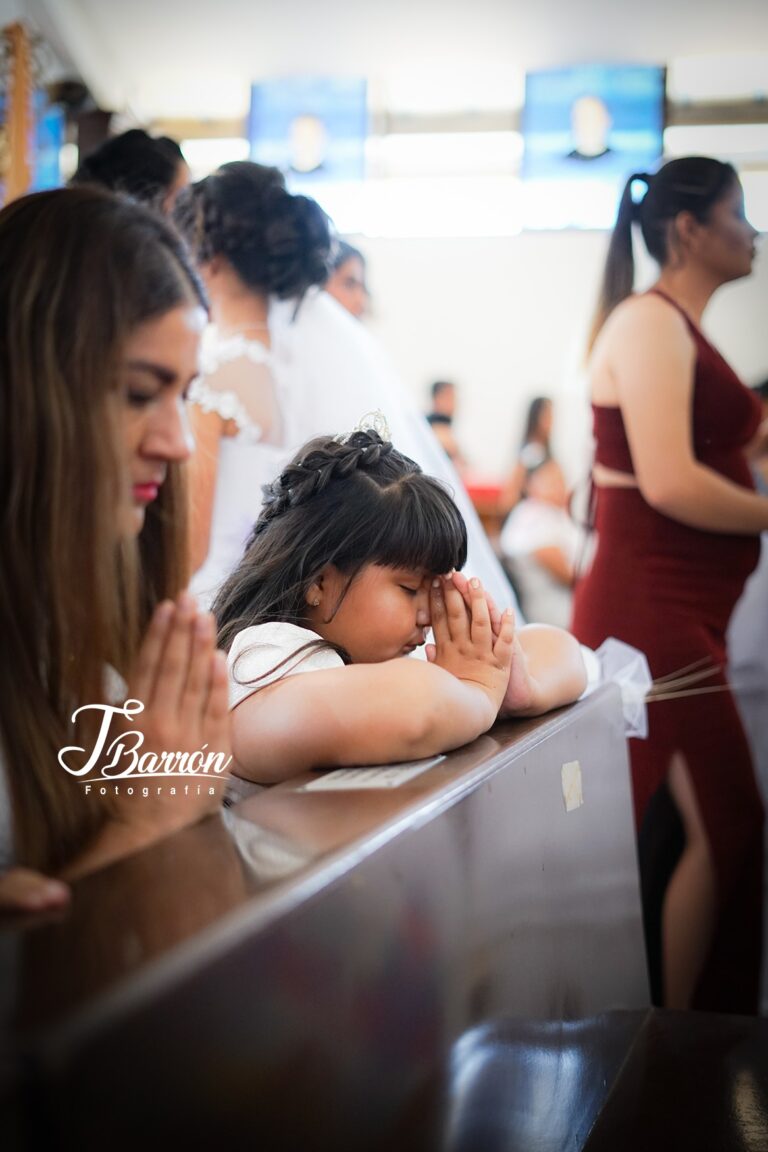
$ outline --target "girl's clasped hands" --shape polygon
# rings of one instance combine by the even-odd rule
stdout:
[[[515,647],[514,615],[510,609],[500,614],[490,596],[485,592],[479,579],[465,577],[455,572],[446,576],[433,578],[430,592],[430,613],[434,643],[427,646],[427,659],[467,683],[476,685],[488,697],[489,727],[497,716],[507,689]]]

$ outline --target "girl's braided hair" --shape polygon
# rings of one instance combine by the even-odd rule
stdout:
[[[394,449],[391,442],[383,441],[374,431],[356,431],[343,441],[321,438],[308,444],[300,455],[270,484],[263,486],[264,497],[262,511],[253,529],[252,540],[266,530],[273,519],[301,505],[326,488],[332,481],[345,479],[358,469],[363,472],[381,471],[386,475],[387,469],[378,467]],[[408,460],[413,465],[414,473],[420,473],[419,466]]]
[[[462,567],[466,559],[466,527],[449,491],[373,430],[363,430],[342,438],[320,436],[307,444],[272,484],[264,486],[264,504],[239,566],[222,587],[213,606],[219,625],[219,642],[227,651],[238,632],[250,626],[276,620],[307,626],[306,593],[326,566],[332,565],[348,577],[347,588],[364,566],[372,563],[391,568],[408,568],[436,574]]]

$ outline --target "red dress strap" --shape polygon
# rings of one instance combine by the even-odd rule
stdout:
[[[646,291],[646,295],[654,294],[660,297],[672,306],[683,318],[694,336],[706,341],[706,338],[699,327],[692,319],[681,305],[660,288],[654,286]]]

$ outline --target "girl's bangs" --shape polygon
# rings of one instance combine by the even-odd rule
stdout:
[[[421,569],[430,573],[444,573],[464,567],[467,554],[467,533],[462,515],[448,492],[433,478],[419,474],[388,492],[380,520],[375,562],[383,566]]]

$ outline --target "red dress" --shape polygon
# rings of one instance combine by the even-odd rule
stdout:
[[[658,845],[671,837],[662,799],[671,758],[678,752],[686,762],[713,853],[718,885],[719,915],[711,950],[691,1006],[721,1011],[755,1012],[758,1003],[762,925],[762,843],[763,811],[745,735],[726,677],[726,626],[748,576],[757,563],[760,550],[759,536],[716,533],[690,528],[652,509],[637,489],[596,488],[595,525],[599,541],[593,564],[576,587],[572,630],[582,643],[597,648],[608,635],[619,638],[645,651],[655,680],[705,660],[719,670],[699,685],[725,689],[649,705],[649,739],[630,741],[635,816],[640,840],[641,877],[652,983],[659,970],[660,913],[663,888],[683,847],[682,827],[675,811],[679,831],[675,849]],[[742,487],[755,487],[742,449],[755,434],[761,418],[759,402],[681,309],[696,348],[692,419],[694,452],[698,460]],[[635,472],[619,407],[594,406],[595,462],[627,474]],[[666,873],[661,890],[658,872],[666,856]],[[659,976],[654,991],[660,997]]]

